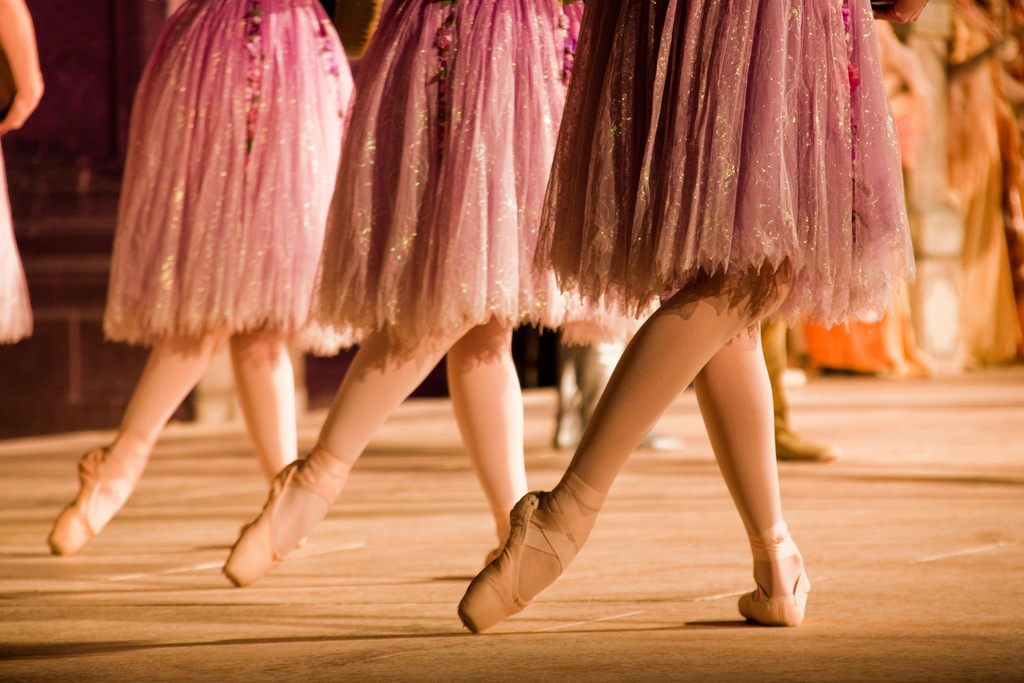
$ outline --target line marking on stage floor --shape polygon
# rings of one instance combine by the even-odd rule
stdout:
[[[190,572],[222,567],[227,557],[217,561],[172,568],[159,571],[112,576],[107,578],[108,581],[122,581],[155,577],[174,574]],[[315,551],[306,552],[293,556],[296,559],[319,556],[336,552],[361,548],[367,545],[365,539]]]
[[[534,632],[538,633],[568,628],[594,623],[622,618],[639,614],[646,612],[646,610],[641,610],[633,612],[605,617],[586,621],[567,624],[541,629]]]
[[[978,547],[970,548],[954,552],[934,555],[917,560],[913,563],[924,563],[931,562],[943,559],[984,552],[1006,547],[1018,545],[1016,542],[1003,542],[1001,541],[996,543]]]
[[[721,593],[712,595],[699,597],[692,599],[693,602],[708,601],[732,597],[737,597],[749,592],[749,590],[743,590],[741,591]]]
[[[709,601],[740,596],[750,592],[750,588],[745,590],[721,593],[693,598],[689,601],[694,602]],[[833,579],[833,575],[817,576],[817,574],[814,579],[815,583],[819,583]]]
[[[367,541],[364,539],[359,540],[346,543],[315,551],[302,552],[292,557],[301,558],[323,555],[346,550],[350,550],[362,548],[367,546]]]
[[[350,666],[372,662],[420,652],[424,650],[408,650],[410,651],[405,651],[377,656],[345,664],[342,666]]]
[[[216,488],[212,488],[170,496],[154,496],[133,501],[133,507],[147,507],[193,501],[211,498],[222,498],[226,496],[234,496],[265,493],[265,489],[261,489],[254,487],[231,489]]]
[[[128,574],[113,576],[107,578],[108,581],[121,581],[153,577],[209,569],[223,566],[224,560],[204,563],[182,567],[178,567],[155,572]]]

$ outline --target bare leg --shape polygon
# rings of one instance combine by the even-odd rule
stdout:
[[[570,530],[576,552],[587,538],[604,498],[627,459],[671,404],[724,345],[751,324],[751,316],[737,308],[720,312],[716,302],[700,302],[681,306],[671,299],[641,327],[627,347],[604,392],[565,476],[541,504],[540,511],[558,518],[558,525]],[[547,551],[528,549],[529,553],[545,554],[546,571],[533,572],[520,578],[520,585],[533,596],[557,578],[575,553],[558,552],[551,546]],[[563,555],[554,563],[551,557]]]
[[[640,328],[627,347],[600,400],[568,470],[597,492],[606,494],[623,466],[644,436],[714,355],[730,340],[749,326],[756,317],[735,308],[719,312],[718,302],[700,302],[679,307],[673,297]],[[557,495],[558,487],[551,494]]]
[[[241,407],[262,470],[268,482],[272,482],[274,478],[283,468],[297,458],[297,436],[294,374],[286,340],[283,334],[268,331],[234,335],[230,341],[232,364]]]
[[[198,382],[223,338],[219,335],[208,335],[195,343],[172,340],[161,342],[154,346],[141,377],[134,391],[122,420],[117,437],[108,449],[109,453],[105,461],[119,461],[125,470],[142,472],[159,435],[174,412]]]
[[[209,335],[197,341],[168,340],[155,345],[128,405],[116,438],[108,448],[94,451],[86,455],[79,464],[80,490],[75,501],[58,517],[49,541],[54,554],[71,555],[101,530],[126,502],[145,468],[158,436],[175,410],[200,379],[222,338],[218,335]]]
[[[513,506],[527,491],[523,451],[524,420],[522,394],[517,374],[511,355],[511,328],[493,321],[468,331],[449,351],[447,365],[449,387],[456,419],[469,456],[494,515],[499,545],[504,545],[509,533],[509,514]]]
[[[323,471],[334,473],[334,482],[328,487],[308,486],[286,487],[283,492],[279,512],[275,519],[275,547],[281,549],[293,549],[324,517],[343,487],[348,472],[390,415],[426,377],[443,355],[443,349],[421,352],[408,359],[399,360],[393,357],[386,334],[376,333],[368,338],[357,353],[342,382],[319,436],[317,446],[307,459],[311,465],[322,466]]]
[[[694,379],[694,385],[703,419],[721,471],[748,534],[754,535],[768,530],[782,521],[781,505],[774,442],[773,398],[758,335],[744,333],[733,339],[717,352]]]
[[[224,567],[224,572],[233,583],[242,587],[258,580],[287,556],[327,514],[345,484],[350,469],[387,418],[426,376],[443,355],[445,346],[434,346],[407,357],[394,357],[386,332],[378,332],[367,338],[354,358],[334,400],[316,446],[307,458],[294,462],[279,473],[263,511],[242,533]]]
[[[783,548],[788,532],[782,516],[775,448],[772,392],[758,335],[742,334],[723,347],[696,377],[694,383],[703,418],[721,471],[750,539],[754,556],[754,578],[766,598],[793,595],[795,585],[803,571],[802,559],[791,540]]]
[[[471,630],[480,631],[519,611],[564,571],[588,536],[605,497],[625,461],[677,396],[682,392],[719,349],[758,318],[737,309],[725,309],[715,301],[681,305],[682,296],[672,298],[642,326],[627,347],[602,396],[566,474],[551,493],[529,494],[512,510],[512,535],[501,556],[473,580],[459,608],[460,617]]]
[[[409,358],[394,358],[386,333],[378,332],[369,336],[361,346],[346,374],[331,407],[318,439],[318,446],[338,460],[351,466],[357,460],[372,438],[391,414],[426,377],[443,356],[448,345],[437,346],[417,352]]]
[[[551,493],[529,494],[514,509],[511,537],[502,555],[473,580],[459,608],[460,617],[472,631],[480,631],[517,612],[561,574],[587,538],[608,490],[630,454],[679,393],[693,380],[700,386],[701,406],[723,474],[750,531],[759,591],[744,597],[748,607],[753,604],[762,623],[798,624],[804,612],[797,584],[784,585],[791,578],[806,583],[805,576],[784,572],[801,561],[781,519],[774,451],[772,397],[757,337],[749,328],[763,312],[753,315],[709,301],[681,306],[674,297],[645,324],[630,343],[614,373],[565,476]]]
[[[128,490],[106,491],[97,500],[97,522],[102,527],[117,512],[127,499],[146,466],[150,455],[159,435],[174,412],[198,382],[223,338],[219,335],[209,335],[194,343],[185,343],[175,340],[158,343],[153,349],[123,417],[117,437],[107,451],[100,466],[100,478],[129,480],[132,484]]]

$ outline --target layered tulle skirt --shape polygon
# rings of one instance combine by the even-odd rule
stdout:
[[[736,302],[758,302],[780,281],[790,285],[781,313],[791,319],[801,314],[828,323],[887,306],[896,280],[912,276],[913,267],[896,136],[882,83],[869,0],[604,0],[587,4],[541,232],[537,264],[555,269],[563,287],[607,300],[634,313],[654,298],[679,290],[728,292]]]
[[[317,0],[189,0],[169,19],[142,79],[133,111],[104,330],[110,339],[149,344],[168,338],[191,338],[214,332],[238,333],[258,329],[274,329],[293,335],[302,346],[327,351],[340,341],[309,323],[310,303],[352,87],[350,68],[333,27]]]
[[[29,301],[26,282],[13,231],[2,153],[0,151],[0,343],[11,343],[31,334],[33,321]]]
[[[533,262],[541,210],[573,56],[582,3],[562,7],[558,0],[394,0],[383,14],[357,74],[357,97],[350,122],[331,208],[315,310],[320,322],[349,327],[357,338],[386,329],[396,348],[448,338],[469,326],[495,319],[512,325],[525,323],[557,328],[568,318],[588,316],[578,306],[568,311],[550,271],[536,271]],[[588,332],[609,331],[595,324]]]

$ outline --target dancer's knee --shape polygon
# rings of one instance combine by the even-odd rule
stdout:
[[[241,367],[263,366],[277,367],[288,354],[288,345],[286,335],[278,331],[270,330],[260,330],[231,336],[230,341],[231,354],[235,365]]]
[[[177,361],[184,359],[190,362],[194,360],[206,361],[210,359],[228,336],[226,332],[211,332],[197,337],[167,337],[154,344],[150,357],[150,363],[161,363],[163,359],[173,359]]]
[[[453,344],[449,352],[449,363],[457,367],[468,367],[500,364],[511,360],[511,347],[512,327],[508,323],[492,318],[489,322],[471,328]]]

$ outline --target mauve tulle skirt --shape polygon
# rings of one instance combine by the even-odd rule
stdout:
[[[778,278],[791,284],[780,313],[791,320],[801,315],[827,323],[887,307],[895,283],[914,274],[896,136],[882,82],[869,0],[603,0],[588,3],[582,22],[579,51],[553,167],[538,248],[538,265],[555,269],[561,285],[635,313],[655,298],[681,289],[703,294],[724,288],[736,303],[758,301]]]
[[[109,339],[148,344],[169,338],[194,338],[213,332],[241,333],[261,328],[289,333],[301,347],[327,352],[343,342],[331,331],[309,323],[310,304],[352,88],[351,72],[334,28],[317,0],[189,0],[169,19],[144,74],[135,100],[104,326]]]
[[[416,347],[434,340],[447,341],[467,327],[494,319],[513,325],[524,323],[550,327],[581,319],[575,338],[613,337],[623,332],[625,320],[604,320],[598,311],[565,302],[550,271],[536,271],[533,265],[538,226],[566,88],[583,3],[562,6],[558,0],[393,0],[384,12],[357,73],[356,98],[339,169],[314,309],[321,323],[349,328],[357,339],[379,330],[386,331],[395,349]]]
[[[2,152],[0,150],[0,343],[13,343],[31,334],[33,322],[26,282],[13,231]]]

